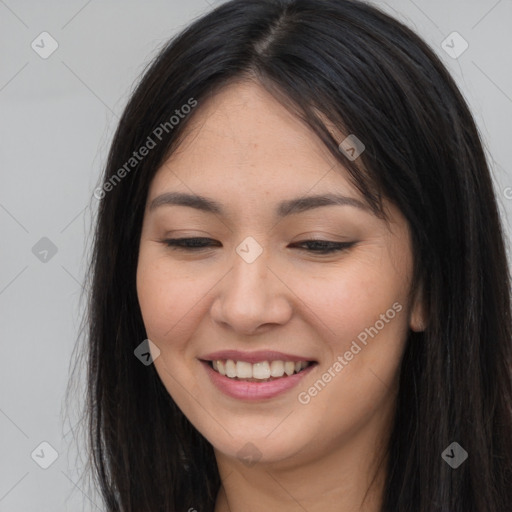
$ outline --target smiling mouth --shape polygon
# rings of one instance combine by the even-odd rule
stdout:
[[[267,382],[284,378],[300,373],[310,366],[317,363],[313,361],[296,361],[298,362],[277,360],[269,361],[263,361],[255,363],[251,363],[244,361],[236,361],[230,359],[226,360],[222,360],[204,361],[215,371],[228,378],[236,381],[255,382]]]

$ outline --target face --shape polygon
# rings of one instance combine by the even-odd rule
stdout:
[[[147,335],[160,351],[153,363],[165,387],[185,415],[224,457],[254,456],[262,462],[295,464],[343,449],[364,433],[380,437],[393,408],[399,364],[409,329],[420,330],[422,319],[420,304],[407,302],[413,262],[407,223],[398,210],[388,203],[389,224],[374,216],[355,187],[350,184],[346,172],[310,130],[263,89],[254,83],[232,84],[198,107],[184,143],[157,172],[150,186],[141,236],[136,288]],[[209,199],[205,204],[177,194],[191,194]],[[343,197],[335,201],[312,199],[326,195]]]

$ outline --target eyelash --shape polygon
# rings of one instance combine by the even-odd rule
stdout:
[[[316,246],[321,245],[325,245],[321,250],[307,249],[303,249],[309,252],[320,255],[325,255],[337,252],[341,252],[346,250],[355,244],[357,242],[337,242],[322,240],[307,240],[293,244],[295,245],[307,245],[316,244]],[[170,248],[174,250],[181,250],[195,252],[210,248],[212,244],[204,245],[187,245],[187,242],[195,244],[199,241],[207,240],[211,240],[213,239],[197,237],[195,238],[167,239],[161,241],[164,243]]]

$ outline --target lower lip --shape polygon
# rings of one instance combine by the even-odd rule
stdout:
[[[317,364],[312,364],[305,369],[298,373],[293,375],[279,378],[272,381],[262,382],[250,382],[232,379],[221,374],[213,369],[208,363],[201,361],[206,370],[209,377],[212,382],[220,391],[233,398],[244,400],[259,400],[272,398],[285,392],[296,386]]]

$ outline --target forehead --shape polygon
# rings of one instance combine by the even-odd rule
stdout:
[[[259,84],[247,81],[228,85],[207,100],[200,102],[186,128],[183,141],[155,175],[150,192],[185,184],[193,188],[195,193],[203,193],[208,190],[254,194],[257,190],[269,198],[286,190],[294,195],[335,190],[340,193],[350,193],[359,197],[358,191],[349,182],[347,172],[329,151],[315,133],[295,115],[290,112]]]

